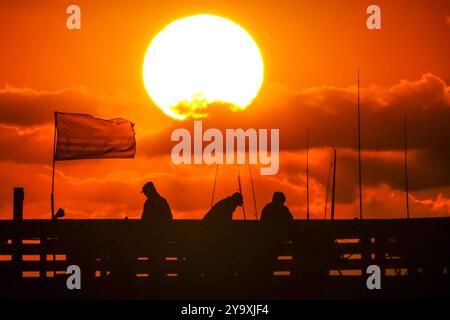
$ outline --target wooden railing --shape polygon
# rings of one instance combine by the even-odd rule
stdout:
[[[200,221],[178,220],[166,227],[148,226],[137,220],[70,220],[52,221],[44,220],[0,221],[0,297],[5,298],[254,298],[371,298],[448,296],[450,292],[448,269],[450,265],[450,219],[445,218],[402,220],[376,220],[296,221],[286,226],[264,225],[256,221],[234,221],[228,225],[209,225]],[[369,265],[378,265],[382,271],[382,290],[368,290],[366,286],[366,270]],[[82,290],[68,290],[66,286],[66,270],[69,265],[77,265],[81,268]]]

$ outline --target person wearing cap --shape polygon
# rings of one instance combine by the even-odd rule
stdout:
[[[145,202],[141,218],[143,221],[158,225],[169,222],[173,219],[172,213],[169,205],[166,199],[159,194],[154,186],[153,182],[147,182],[143,187],[141,192],[148,198]]]
[[[272,202],[268,203],[263,209],[261,215],[261,221],[269,223],[286,223],[292,221],[293,217],[288,207],[285,206],[286,197],[285,197],[284,193],[280,192],[274,192]]]
[[[206,214],[203,219],[203,221],[210,222],[228,222],[232,220],[233,213],[238,206],[242,206],[243,202],[243,198],[241,192],[237,192],[232,195],[228,197],[217,202]]]

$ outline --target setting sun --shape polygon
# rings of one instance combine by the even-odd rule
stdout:
[[[146,52],[143,68],[143,79],[147,92],[158,107],[162,109],[164,113],[173,118],[181,120],[191,116],[195,118],[205,116],[207,106],[212,103],[220,103],[229,104],[232,110],[244,109],[249,105],[259,92],[263,81],[264,73],[264,66],[262,57],[259,49],[252,37],[241,27],[235,23],[224,18],[212,15],[201,14],[184,18],[173,22],[156,35]]]

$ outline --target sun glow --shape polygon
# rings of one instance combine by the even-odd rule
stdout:
[[[263,60],[259,49],[252,37],[241,27],[233,22],[224,18],[212,15],[201,14],[184,18],[173,22],[156,35],[146,52],[143,68],[143,79],[147,92],[158,107],[162,109],[165,114],[175,119],[182,120],[190,116],[196,118],[206,116],[206,108],[213,103],[229,104],[233,111],[246,108],[257,95],[262,85],[264,74]]]

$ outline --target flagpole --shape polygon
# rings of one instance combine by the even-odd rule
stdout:
[[[51,218],[53,221],[54,217],[54,188],[55,168],[55,158],[56,138],[56,124],[57,111],[55,111],[54,114],[54,133],[53,148],[52,167],[52,177],[51,196]]]

